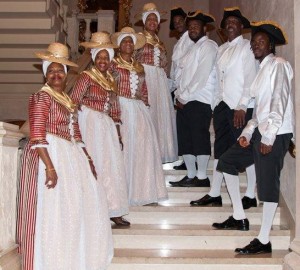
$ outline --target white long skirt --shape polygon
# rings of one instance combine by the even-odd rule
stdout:
[[[168,84],[168,80],[164,70],[160,68],[153,66],[147,65],[143,65],[145,69],[146,81],[148,92],[148,96],[150,107],[150,112],[151,116],[157,135],[160,148],[162,161],[163,163],[172,162],[178,160],[178,147],[177,140],[176,119],[174,107],[170,93]]]
[[[128,214],[129,210],[128,204],[127,185],[123,154],[120,146],[116,127],[114,122],[109,116],[104,113],[93,110],[85,106],[82,106],[82,111],[79,111],[79,122],[80,130],[88,152],[92,158],[98,175],[98,180],[103,184],[107,197],[109,212],[109,217],[119,217]]]
[[[121,119],[122,121],[121,130],[124,146],[124,159],[129,191],[128,190],[129,204],[133,206],[143,205],[161,201],[168,199],[168,196],[163,173],[160,154],[160,151],[155,130],[150,115],[149,110],[142,101],[120,97],[121,112]]]
[[[106,196],[100,182],[97,182],[92,173],[87,159],[82,149],[79,145],[60,138],[53,135],[48,134],[46,138],[49,143],[48,151],[58,176],[58,182],[54,189],[48,189],[45,185],[45,166],[41,159],[39,163],[36,229],[34,248],[34,270],[103,270],[107,268],[113,256],[113,247],[111,226],[108,215]]]

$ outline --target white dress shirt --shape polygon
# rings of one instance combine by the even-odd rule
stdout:
[[[182,72],[180,80],[179,86],[175,92],[176,99],[183,104],[196,100],[207,104],[212,105],[213,98],[214,94],[215,84],[215,69],[214,69],[217,53],[218,47],[216,43],[208,38],[207,36],[204,36],[195,43],[193,45],[182,61],[180,63],[180,68],[182,68]]]
[[[254,101],[249,99],[249,89],[257,73],[258,61],[256,61],[253,53],[250,48],[250,41],[240,36],[230,42],[228,41],[219,47],[216,64],[217,81],[214,102],[214,107],[218,105],[222,100],[232,109],[238,110],[242,108],[245,112],[249,108],[254,108]]]
[[[188,35],[188,31],[186,31],[180,38],[174,46],[173,50],[172,59],[171,69],[170,72],[171,86],[170,88],[171,92],[178,88],[180,78],[181,74],[181,68],[179,68],[179,63],[189,50],[190,48],[194,43],[189,37]]]
[[[249,142],[255,129],[257,126],[262,136],[261,142],[266,145],[273,145],[277,135],[291,133],[294,131],[294,117],[293,102],[291,90],[292,88],[291,84],[293,77],[293,71],[291,66],[288,61],[270,54],[264,58],[259,67],[258,73],[250,89],[250,93],[251,97],[255,98],[255,106],[253,116],[244,129],[241,135],[246,137]]]

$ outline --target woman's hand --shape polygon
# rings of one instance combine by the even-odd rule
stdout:
[[[56,172],[54,168],[46,168],[45,170],[46,174],[46,178],[45,185],[46,185],[48,189],[53,188],[56,186],[58,178]]]

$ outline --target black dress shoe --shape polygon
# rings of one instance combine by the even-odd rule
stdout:
[[[173,167],[174,170],[187,170],[186,165],[184,162],[180,165],[176,166]]]
[[[222,223],[213,223],[212,226],[217,229],[224,230],[235,230],[248,231],[249,229],[249,222],[247,218],[246,219],[238,220],[234,219],[233,216],[230,216],[227,220]]]
[[[235,251],[236,252],[240,254],[249,255],[254,254],[267,253],[271,253],[272,251],[272,246],[270,242],[266,243],[268,244],[263,244],[256,238],[249,243],[251,244],[249,244],[243,248],[236,248]]]
[[[252,207],[257,207],[257,202],[256,198],[254,198],[252,199],[246,196],[245,195],[242,199],[243,210],[244,209],[248,209]]]
[[[121,226],[130,226],[130,222],[125,219],[126,218],[120,217],[113,217],[109,219],[114,222],[116,225]]]
[[[190,179],[189,179],[185,182],[184,183],[180,183],[180,186],[183,187],[210,187],[210,182],[208,178],[201,180],[203,179],[199,179],[195,176],[194,178]]]
[[[182,184],[189,180],[190,178],[187,177],[189,176],[186,176],[179,181],[169,181],[169,184],[173,186],[174,187],[179,187],[180,185],[181,184]]]
[[[185,163],[184,161],[181,165],[175,166],[172,168],[175,170],[187,170],[187,168]],[[195,165],[197,170],[197,163]]]
[[[210,195],[206,194],[206,195],[198,200],[192,201],[190,203],[191,206],[205,206],[209,205],[217,207],[220,206],[222,206],[222,200],[221,196],[215,197],[211,197]]]

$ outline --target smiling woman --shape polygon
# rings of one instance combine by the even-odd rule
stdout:
[[[97,176],[93,162],[86,150],[79,131],[76,106],[68,95],[64,93],[67,70],[67,65],[77,66],[68,60],[68,49],[65,45],[58,43],[51,43],[46,51],[37,53],[37,57],[43,59],[43,71],[47,82],[40,90],[30,96],[29,101],[30,140],[24,149],[20,179],[17,233],[18,238],[19,250],[22,255],[22,270],[41,269],[45,270],[60,269],[72,269],[76,270],[105,269],[111,261],[113,255],[112,236],[107,210],[107,203],[102,184],[96,181]]]

